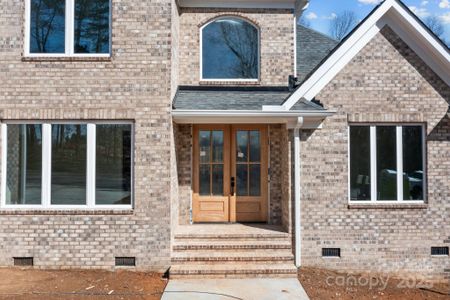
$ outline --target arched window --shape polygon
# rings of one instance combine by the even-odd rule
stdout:
[[[203,80],[257,80],[259,76],[259,31],[254,25],[240,18],[234,17],[224,17],[215,20],[209,23],[202,28],[202,62],[201,71]]]

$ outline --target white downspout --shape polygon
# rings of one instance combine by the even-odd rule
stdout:
[[[301,166],[300,156],[301,154],[300,133],[300,129],[303,125],[303,118],[299,117],[296,125],[294,129],[294,195],[295,225],[295,264],[297,268],[301,266],[301,200],[301,174],[300,170]]]

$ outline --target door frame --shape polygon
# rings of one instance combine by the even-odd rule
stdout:
[[[269,218],[269,159],[269,149],[268,124],[194,124],[192,132],[193,149],[192,156],[192,199],[191,203],[192,219],[192,223],[212,222],[231,223],[235,223],[237,219],[236,215],[237,201],[236,192],[231,196],[231,177],[236,178],[236,159],[235,154],[236,148],[236,132],[239,130],[260,130],[261,146],[261,191],[262,203],[261,212],[259,218],[249,222],[268,222]],[[224,155],[223,159],[224,171],[224,197],[216,196],[213,198],[220,198],[223,200],[215,200],[211,198],[211,201],[222,201],[224,206],[225,213],[222,217],[217,216],[212,220],[201,214],[199,206],[200,201],[200,197],[207,197],[199,195],[199,142],[199,130],[223,130],[224,134],[224,144],[223,149]]]

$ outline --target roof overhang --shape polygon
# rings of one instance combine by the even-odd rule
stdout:
[[[310,101],[316,97],[320,92],[359,52],[385,26],[389,26],[446,84],[450,85],[450,53],[448,48],[433,34],[426,27],[406,6],[399,1],[395,0],[385,0],[382,4],[377,7],[349,36],[343,40],[326,60],[299,86],[279,108],[272,106],[264,106],[262,110],[290,110],[302,97]]]
[[[302,10],[308,4],[308,0],[246,0],[178,0],[178,4],[180,7],[207,8],[263,8],[286,9],[294,9],[297,11]]]
[[[302,128],[309,129],[319,128],[325,118],[334,114],[334,111],[266,111],[246,110],[236,111],[228,110],[224,111],[216,110],[204,110],[200,111],[196,110],[174,110],[172,113],[173,122],[180,124],[286,124],[290,128],[297,127],[299,118],[302,118]]]

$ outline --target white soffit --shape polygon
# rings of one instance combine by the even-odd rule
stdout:
[[[282,106],[285,110],[289,110],[302,98],[312,100],[359,52],[384,26],[388,25],[444,82],[450,85],[450,51],[445,47],[401,4],[396,0],[387,0],[375,10],[370,17],[365,20],[356,31],[351,34],[344,42],[286,101]],[[264,106],[263,110],[268,109]]]
[[[289,9],[294,9],[296,5],[296,0],[230,0],[226,1],[222,0],[178,0],[179,7],[186,7],[209,8],[266,8]]]

